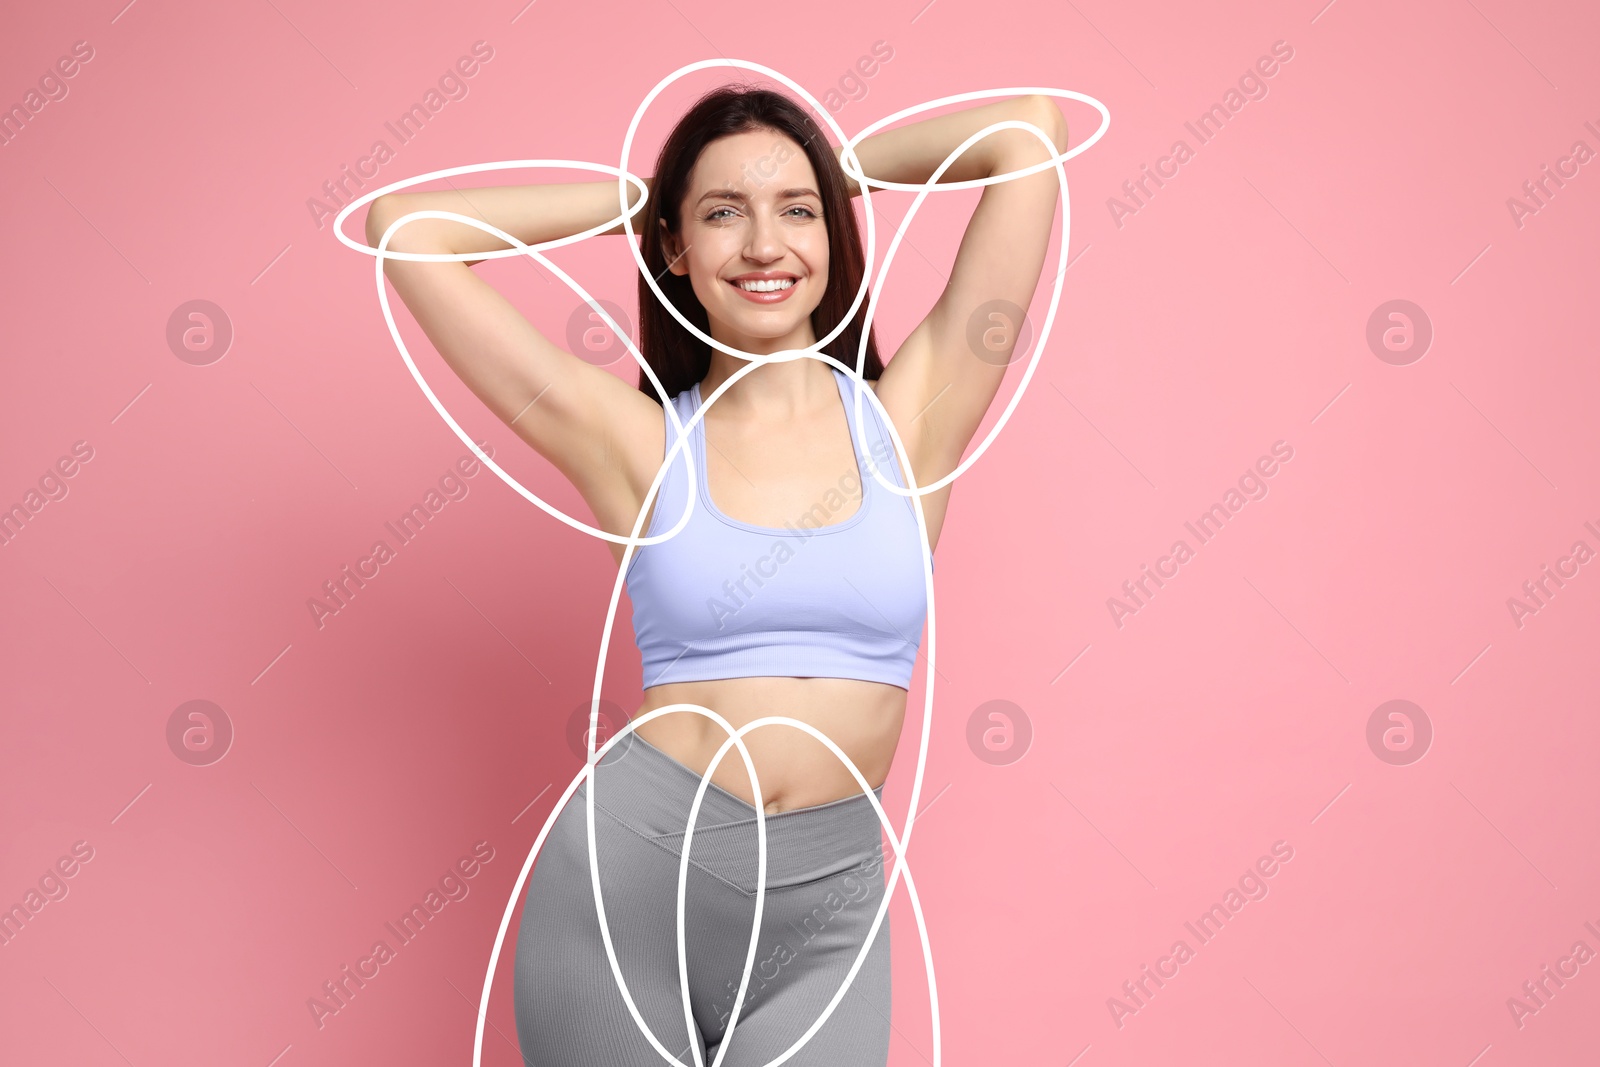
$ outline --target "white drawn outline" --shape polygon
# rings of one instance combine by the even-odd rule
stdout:
[[[641,104],[628,127],[619,168],[572,160],[501,161],[446,169],[386,185],[345,206],[335,220],[335,237],[354,250],[374,255],[376,286],[389,332],[413,377],[438,414],[480,459],[522,496],[575,529],[626,548],[609,606],[597,663],[588,737],[591,747],[597,735],[600,694],[615,615],[633,550],[677,536],[695,507],[695,466],[683,451],[688,483],[685,512],[671,530],[650,539],[636,536],[675,453],[682,450],[690,428],[728,387],[760,364],[813,357],[851,376],[854,383],[858,452],[865,449],[860,397],[870,396],[894,442],[910,488],[889,483],[873,458],[867,461],[880,487],[912,498],[920,532],[928,610],[928,658],[923,729],[903,836],[896,835],[885,810],[857,766],[833,741],[805,722],[784,716],[765,716],[736,729],[713,710],[685,702],[656,709],[630,722],[589,757],[558,800],[536,838],[511,893],[490,957],[478,1012],[473,1063],[479,1067],[491,984],[510,919],[543,842],[574,791],[586,781],[587,836],[592,892],[613,977],[637,1027],[668,1063],[684,1067],[661,1043],[640,1015],[623,978],[605,916],[599,877],[594,811],[594,767],[610,748],[643,723],[664,714],[689,710],[712,719],[729,735],[702,776],[690,813],[680,863],[676,918],[680,981],[686,1019],[692,1032],[685,939],[686,881],[692,835],[706,788],[731,745],[737,747],[752,781],[757,815],[758,876],[751,940],[734,1008],[712,1067],[718,1067],[728,1048],[753,968],[765,893],[766,819],[759,783],[743,734],[767,725],[791,726],[815,737],[842,761],[871,803],[896,855],[893,873],[860,953],[824,1012],[791,1047],[763,1067],[777,1067],[796,1053],[821,1027],[847,991],[874,940],[902,873],[917,923],[928,981],[935,1067],[941,1062],[941,1042],[936,979],[926,924],[905,854],[910,842],[931,733],[936,623],[929,542],[921,497],[955,481],[989,447],[1021,399],[1044,348],[1059,302],[1066,269],[1058,269],[1046,319],[1017,391],[979,447],[948,476],[926,487],[919,487],[901,439],[874,392],[860,387],[875,300],[869,301],[855,371],[821,351],[853,317],[869,285],[876,235],[869,189],[912,191],[918,194],[890,244],[872,296],[880,294],[894,254],[927,194],[933,191],[983,187],[1055,167],[1062,193],[1063,229],[1058,259],[1066,259],[1070,238],[1070,194],[1062,164],[1096,143],[1109,129],[1110,113],[1100,101],[1076,92],[1045,87],[1017,87],[956,94],[896,112],[847,139],[828,112],[800,86],[771,68],[745,60],[717,59],[685,65],[656,85]],[[714,66],[742,67],[774,77],[801,95],[841,140],[840,166],[861,188],[867,223],[866,271],[851,309],[835,330],[806,349],[757,355],[724,345],[689,323],[658,288],[634,240],[628,242],[645,280],[665,308],[695,337],[746,363],[706,399],[685,428],[660,381],[628,336],[584,289],[539,251],[584,241],[621,223],[630,239],[636,236],[630,220],[646,203],[643,183],[625,169],[632,142],[645,110],[666,87],[691,72]],[[526,254],[532,257],[575,291],[624,343],[654,387],[677,433],[626,539],[592,527],[543,502],[494,463],[444,409],[415,366],[399,335],[383,282],[384,258],[431,262],[478,260]],[[944,105],[997,96],[1055,95],[1095,106],[1103,118],[1096,132],[1077,146],[1024,170],[938,186],[938,178],[967,148],[1001,128],[1031,131],[1051,150],[1055,147],[1043,130],[1029,122],[1010,120],[994,123],[963,141],[922,184],[879,181],[862,174],[853,145],[896,120]],[[561,167],[617,175],[621,217],[568,237],[529,246],[481,220],[443,211],[416,211],[394,220],[375,249],[345,237],[342,223],[354,210],[383,194],[440,177],[520,167]],[[450,254],[388,252],[388,240],[402,225],[419,218],[449,218],[492,234],[513,247],[488,253]],[[630,212],[625,182],[633,182],[642,195]],[[691,1042],[695,1067],[703,1067],[698,1046]]]

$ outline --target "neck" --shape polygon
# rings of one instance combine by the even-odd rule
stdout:
[[[762,365],[744,375],[718,399],[718,409],[757,419],[788,419],[816,409],[838,394],[831,366],[813,358],[798,358]],[[714,322],[711,335],[721,343],[758,355],[809,348],[816,340],[809,319],[804,319],[785,337],[762,337],[728,336]],[[709,369],[700,386],[702,398],[707,397],[747,364],[747,360],[712,349]]]
[[[740,417],[764,421],[780,419],[787,420],[812,412],[831,401],[836,402],[838,391],[831,366],[810,358],[798,358],[790,361],[766,364],[749,371],[719,397],[714,411],[732,412]],[[725,381],[745,366],[747,361],[713,350],[710,369],[700,385],[702,399],[708,397]]]

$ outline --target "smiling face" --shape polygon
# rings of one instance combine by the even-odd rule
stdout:
[[[802,148],[785,134],[765,129],[722,137],[706,146],[689,176],[688,191],[680,208],[681,232],[675,236],[663,228],[664,252],[673,273],[686,276],[709,317],[712,338],[753,354],[806,348],[816,340],[809,318],[822,299],[828,281],[829,243],[816,174]]]

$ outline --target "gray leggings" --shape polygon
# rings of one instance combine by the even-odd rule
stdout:
[[[595,823],[600,883],[612,941],[630,996],[658,1039],[681,1063],[692,1066],[694,1044],[708,1067],[724,1038],[744,964],[754,915],[757,866],[756,808],[715,784],[708,785],[692,837],[684,924],[693,1027],[686,1026],[680,989],[675,926],[677,883],[683,836],[699,775],[633,733],[609,752],[595,770]],[[886,891],[881,826],[864,793],[839,800],[767,816],[767,888],[753,970],[722,1067],[761,1067],[785,1051],[821,1014],[859,952]],[[599,929],[588,865],[585,782],[556,819],[528,881],[516,947],[514,989],[517,1030],[524,1062],[532,1067],[637,1067],[668,1063],[640,1032],[616,986]],[[890,921],[886,914],[861,967],[831,1016],[784,1066],[885,1067],[890,1033]]]

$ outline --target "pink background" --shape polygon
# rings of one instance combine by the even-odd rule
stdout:
[[[94,855],[0,952],[0,1058],[9,1063],[469,1063],[478,991],[503,905],[534,836],[580,761],[566,743],[567,716],[588,694],[614,568],[607,549],[534,508],[486,470],[320,630],[306,604],[467,452],[413,384],[382,323],[371,259],[341,246],[306,204],[381,137],[396,151],[368,188],[466,162],[548,157],[615,163],[637,101],[677,66],[722,55],[773,65],[820,97],[881,39],[893,52],[834,114],[849,132],[916,102],[975,89],[1038,85],[1080,90],[1112,109],[1110,134],[1068,165],[1074,221],[1062,309],[1030,390],[999,440],[958,485],[938,556],[935,732],[911,855],[935,949],[946,1063],[1551,1065],[1591,1062],[1600,1033],[1600,962],[1590,959],[1520,1027],[1507,1002],[1582,942],[1600,952],[1595,636],[1600,565],[1590,562],[1519,626],[1507,602],[1579,542],[1600,549],[1593,321],[1600,163],[1589,162],[1520,224],[1507,202],[1600,128],[1595,10],[1576,3],[1267,4],[813,3],[797,8],[706,4],[160,4],[20,7],[0,41],[0,104],[18,102],[81,39],[94,55],[0,152],[5,260],[0,506],[20,502],[79,440],[94,453],[0,553],[4,744],[0,749],[0,904],[18,903],[78,840]],[[469,889],[320,1029],[306,1004],[480,840],[494,850]],[[933,196],[910,231],[878,323],[889,352],[936,295],[977,192]],[[398,302],[395,311],[419,364],[454,415],[533,491],[587,520],[576,493],[455,382]],[[895,897],[894,1065],[932,1062],[931,1014],[904,890]],[[550,335],[562,338],[577,298],[528,262],[478,268]],[[226,355],[204,367],[177,359],[166,338],[169,315],[195,298],[219,304],[235,331]],[[168,748],[168,719],[195,698],[221,706],[236,735],[221,761],[193,767]],[[553,254],[595,293],[636,313],[632,257],[614,237]],[[968,717],[998,698],[1020,706],[1035,734],[1023,758],[994,766],[968,748]],[[1368,317],[1397,298],[1420,305],[1434,333],[1423,357],[1395,366],[1368,347]],[[1373,710],[1395,698],[1417,704],[1433,730],[1424,758],[1386,763],[1366,739]],[[481,39],[494,53],[408,145],[384,129]],[[1185,530],[1279,440],[1294,452],[1207,545]],[[1208,144],[1185,129],[1280,40],[1294,52]],[[1208,944],[1186,929],[1280,841],[1294,852]],[[1183,537],[1196,554],[1120,627],[1106,602]],[[1119,224],[1107,202],[1182,138],[1195,155]],[[484,1062],[515,1064],[509,937],[494,990]],[[886,801],[903,824],[919,739],[924,657]],[[635,707],[640,672],[624,607],[607,676],[608,698]],[[677,110],[723,71],[675,85],[642,124],[639,173]],[[1133,1002],[1122,989],[1183,938],[1195,952],[1153,996]],[[459,184],[585,179],[578,171],[515,171]],[[875,195],[885,243],[912,196]],[[1075,143],[1098,116],[1067,104]],[[1055,251],[1031,311],[1043,320]]]

